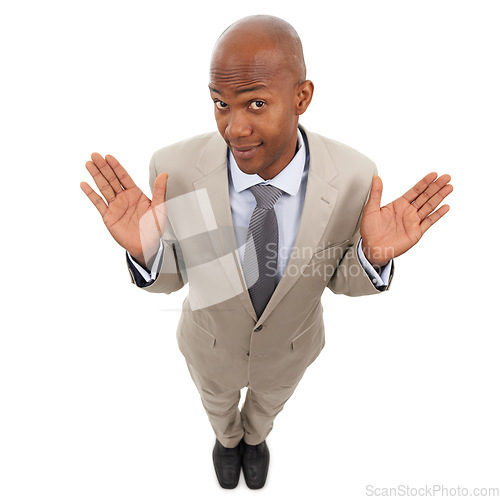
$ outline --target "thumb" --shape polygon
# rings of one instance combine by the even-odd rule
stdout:
[[[165,201],[167,185],[168,174],[163,171],[156,179],[153,188],[153,193],[151,206],[157,225],[157,227],[160,232],[163,232],[166,220],[167,209],[166,208],[166,201]]]
[[[159,174],[156,179],[154,183],[152,197],[152,205],[155,206],[160,204],[164,202],[165,200],[167,184],[168,174],[164,172]]]
[[[367,202],[365,208],[366,211],[370,212],[379,210],[380,206],[383,188],[383,184],[381,179],[378,175],[374,175],[372,180],[372,184],[370,194]]]

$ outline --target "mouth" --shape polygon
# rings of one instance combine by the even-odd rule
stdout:
[[[231,145],[231,150],[234,156],[239,159],[248,159],[254,156],[254,155],[258,149],[261,145],[262,144],[258,144],[258,145],[238,147]]]

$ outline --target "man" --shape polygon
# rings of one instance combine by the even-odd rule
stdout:
[[[315,86],[307,79],[300,38],[287,22],[271,16],[250,16],[231,25],[217,41],[211,61],[209,86],[219,132],[202,135],[159,150],[153,155],[150,166],[151,200],[144,195],[115,158],[94,153],[86,165],[106,201],[83,181],[80,186],[99,211],[113,238],[127,250],[127,262],[133,283],[153,293],[171,293],[189,282],[189,294],[186,298],[177,331],[178,342],[217,438],[212,455],[217,478],[224,489],[237,486],[242,467],[247,486],[256,490],[265,484],[270,459],[265,439],[273,427],[273,421],[295,389],[305,371],[324,346],[324,330],[320,297],[325,288],[353,296],[379,293],[389,286],[393,271],[392,259],[410,249],[430,227],[450,209],[447,205],[436,208],[452,190],[449,175],[428,174],[402,197],[381,209],[382,184],[372,161],[349,147],[306,130],[297,123],[311,102]],[[248,387],[244,407],[239,412],[240,389]]]

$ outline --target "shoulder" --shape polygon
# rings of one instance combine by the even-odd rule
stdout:
[[[307,135],[311,143],[321,144],[324,148],[338,170],[340,174],[348,172],[352,175],[356,174],[373,176],[376,172],[376,165],[374,161],[364,154],[350,146],[331,138],[329,138],[317,133],[306,131]]]
[[[325,181],[339,189],[352,202],[356,202],[363,206],[370,189],[373,177],[377,172],[376,165],[370,158],[353,148],[336,140],[305,130],[309,142],[310,156],[310,168],[314,169]]]
[[[168,173],[167,196],[171,198],[192,191],[195,182],[206,175],[205,170],[213,165],[218,165],[224,163],[226,158],[226,144],[218,132],[210,132],[183,140],[156,150],[151,158],[150,167],[150,185],[151,190],[158,175],[164,172]]]
[[[177,166],[190,165],[196,165],[202,151],[203,151],[207,144],[217,138],[218,132],[215,131],[188,138],[183,140],[161,148],[157,150],[153,153],[153,157],[158,174],[167,169],[171,169]]]

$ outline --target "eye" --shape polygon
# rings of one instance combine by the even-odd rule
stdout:
[[[254,101],[250,104],[250,108],[253,109],[260,109],[265,105],[264,101],[256,100],[258,101]]]
[[[227,108],[227,104],[222,101],[218,100],[216,101],[214,101],[216,107],[221,110]]]

